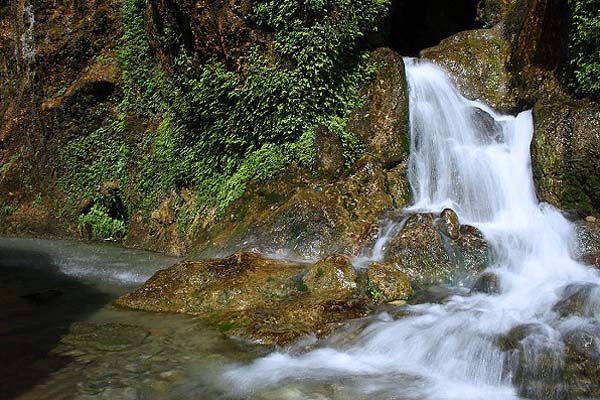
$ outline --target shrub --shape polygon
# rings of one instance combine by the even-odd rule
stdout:
[[[119,239],[124,237],[127,232],[126,224],[123,220],[113,219],[107,212],[97,205],[94,205],[87,214],[81,215],[78,219],[78,227],[83,231],[89,228],[93,239]]]
[[[573,86],[579,94],[591,96],[600,99],[600,0],[569,0],[569,4],[572,14],[571,43],[571,65],[573,70],[574,78]]]

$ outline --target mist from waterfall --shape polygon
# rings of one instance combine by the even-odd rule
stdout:
[[[459,94],[453,81],[444,70],[428,61],[405,59],[410,98],[411,146],[409,178],[414,198],[413,205],[406,211],[438,213],[448,206],[456,211],[462,224],[474,225],[481,230],[492,247],[493,262],[490,268],[499,278],[500,294],[475,293],[453,297],[443,304],[423,304],[409,307],[410,315],[397,320],[384,313],[354,337],[327,344],[307,352],[276,352],[249,365],[232,367],[223,374],[234,394],[245,395],[261,392],[260,398],[447,399],[504,399],[519,398],[512,383],[514,368],[497,344],[499,336],[522,324],[539,324],[542,333],[529,345],[532,354],[541,349],[550,350],[559,364],[564,351],[562,336],[568,328],[553,309],[567,285],[577,282],[600,283],[597,271],[576,262],[576,240],[573,227],[555,208],[537,201],[532,175],[529,148],[533,133],[532,113],[528,111],[515,116],[500,115],[482,103],[466,99]],[[330,396],[320,397],[319,385],[333,385]],[[382,249],[373,249],[379,258]]]

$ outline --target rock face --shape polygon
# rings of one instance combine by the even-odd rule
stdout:
[[[488,246],[481,233],[473,227],[462,226],[457,237],[453,239],[438,228],[433,215],[429,214],[416,214],[408,218],[403,229],[397,237],[390,242],[385,259],[386,262],[396,265],[402,272],[406,273],[415,287],[424,287],[428,285],[448,282],[452,281],[456,282],[466,278],[471,278],[487,266],[488,261]]]
[[[540,101],[534,108],[535,135],[532,145],[532,157],[534,176],[536,180],[539,195],[541,199],[565,210],[570,210],[584,217],[591,214],[600,212],[600,106],[592,102],[580,101]]]
[[[456,80],[458,88],[465,97],[475,100],[482,100],[494,108],[502,110],[510,110],[515,108],[515,102],[510,85],[510,78],[506,66],[510,53],[510,43],[505,39],[501,26],[497,26],[490,29],[477,30],[461,32],[441,42],[438,46],[423,50],[420,55],[425,58],[434,61],[448,70]]]
[[[347,126],[347,130],[363,141],[367,151],[379,158],[385,167],[394,167],[406,159],[409,146],[409,125],[408,93],[403,60],[399,54],[392,50],[385,48],[379,48],[372,53],[372,60],[378,67],[377,74],[367,89],[364,95],[364,106],[352,113]]]
[[[321,180],[303,180],[302,174],[281,176],[270,182],[249,188],[245,197],[232,206],[230,222],[219,225],[211,234],[214,244],[203,252],[203,256],[221,255],[241,250],[250,250],[268,254],[278,253],[297,258],[312,259],[321,258],[331,253],[341,253],[349,255],[358,255],[361,249],[372,244],[382,215],[385,211],[408,205],[408,185],[405,178],[406,164],[401,164],[392,169],[385,169],[379,160],[367,154],[337,181]]]
[[[191,314],[204,318],[229,335],[241,336],[264,343],[286,344],[302,335],[313,333],[319,335],[329,332],[334,323],[363,316],[372,311],[383,299],[371,299],[367,287],[379,287],[381,280],[392,286],[397,279],[398,288],[393,292],[384,290],[385,296],[396,299],[407,299],[411,293],[405,276],[393,270],[376,268],[375,276],[359,276],[345,256],[331,255],[313,265],[266,259],[254,253],[238,253],[226,258],[183,262],[158,272],[138,290],[117,300],[119,306],[148,311]]]

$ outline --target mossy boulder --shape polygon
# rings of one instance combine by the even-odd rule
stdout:
[[[373,63],[378,67],[376,75],[363,94],[364,106],[351,114],[346,129],[365,144],[366,151],[376,156],[387,167],[392,167],[399,164],[408,157],[409,139],[409,123],[408,92],[403,59],[399,54],[389,48],[380,48],[373,52],[371,58]]]
[[[335,254],[327,257],[311,266],[302,280],[311,293],[318,293],[333,292],[343,297],[351,295],[357,288],[357,275],[352,265],[347,257]]]
[[[600,212],[600,105],[586,101],[548,101],[539,101],[534,108],[535,133],[531,149],[534,177],[540,199],[564,210],[573,212],[583,217]]]
[[[444,40],[437,46],[420,51],[421,57],[431,60],[442,66],[452,74],[461,93],[466,97],[473,100],[482,100],[496,109],[503,110],[512,110],[517,106],[510,86],[511,78],[506,67],[510,52],[509,43],[504,36],[501,25],[493,28],[460,32]]]
[[[449,237],[439,229],[434,214],[415,214],[409,217],[399,235],[390,242],[385,259],[386,262],[394,264],[411,279],[413,286],[420,288],[433,284],[456,282],[466,279],[470,279],[486,267],[489,258],[488,245],[483,236],[477,229],[469,226],[460,226],[459,235],[455,240]]]
[[[385,303],[400,300],[407,300],[413,293],[410,281],[407,275],[400,270],[396,265],[383,263],[373,263],[369,265],[367,272],[367,294],[375,303]]]
[[[285,344],[307,334],[323,335],[331,332],[336,323],[364,316],[373,311],[380,301],[374,301],[369,295],[365,278],[355,271],[347,257],[337,254],[331,255],[314,264],[295,263],[282,260],[267,259],[252,253],[237,253],[227,258],[180,262],[167,269],[158,272],[139,289],[118,299],[116,304],[123,307],[154,312],[181,313],[198,316],[213,324],[224,333],[268,344]],[[406,298],[410,293],[410,286],[405,276],[387,269],[377,272],[375,282],[386,281],[386,287],[381,286],[385,296]]]

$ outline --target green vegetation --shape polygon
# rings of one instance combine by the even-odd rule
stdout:
[[[571,34],[571,60],[574,76],[574,81],[573,86],[579,94],[591,96],[600,99],[600,0],[569,0],[573,20]]]
[[[108,238],[118,239],[124,237],[127,231],[125,222],[122,220],[112,218],[107,212],[98,205],[94,205],[87,214],[81,215],[78,219],[78,224],[80,231],[84,231],[89,228],[93,239],[110,239]]]
[[[68,144],[64,150],[65,171],[62,186],[72,197],[95,196],[106,180],[120,182],[128,208],[142,211],[146,218],[166,195],[179,192],[183,188],[192,188],[198,193],[195,213],[210,208],[219,216],[229,204],[242,196],[249,181],[270,179],[292,162],[308,166],[314,163],[314,128],[323,123],[342,138],[347,165],[351,164],[362,150],[359,142],[345,131],[345,122],[350,110],[359,106],[359,88],[374,70],[368,61],[368,52],[360,48],[359,43],[366,33],[375,29],[389,7],[389,0],[347,0],[332,2],[322,0],[256,1],[248,22],[273,36],[269,51],[257,48],[251,50],[243,74],[228,70],[225,64],[216,59],[202,64],[182,48],[169,68],[161,67],[153,57],[146,36],[144,14],[146,0],[123,0],[122,7],[123,36],[119,54],[119,62],[123,71],[124,95],[117,118],[103,127]],[[164,37],[157,38],[160,43],[172,45],[178,41],[174,31],[165,18]],[[181,226],[186,226],[195,218],[187,213]]]
[[[7,202],[6,202],[1,206],[0,207],[0,215],[2,216],[6,216],[6,217],[10,216],[16,211],[17,207],[14,205]]]

